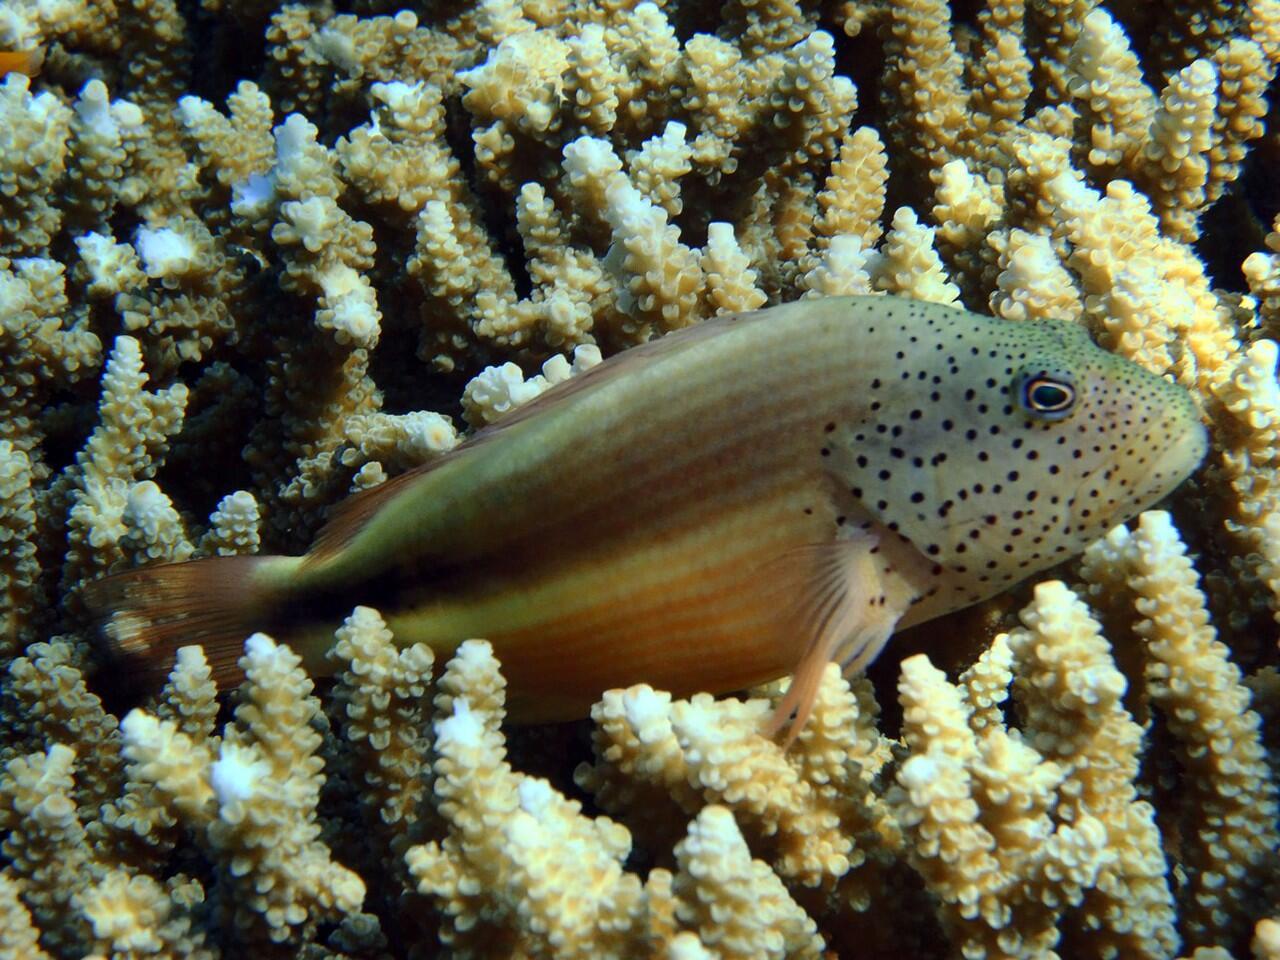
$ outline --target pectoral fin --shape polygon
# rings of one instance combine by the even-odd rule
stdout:
[[[767,724],[766,733],[771,736],[790,724],[783,746],[789,745],[809,717],[825,666],[835,659],[848,674],[864,669],[884,647],[903,611],[895,608],[887,601],[876,560],[876,538],[861,532],[835,542],[799,548],[766,565],[767,573],[783,581],[792,597],[788,620],[801,649],[790,684]]]

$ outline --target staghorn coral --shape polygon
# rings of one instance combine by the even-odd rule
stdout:
[[[1280,4],[1017,0],[698,4],[611,2],[331,3],[15,0],[0,9],[0,49],[44,48],[43,73],[0,79],[0,794],[0,956],[379,956],[446,955],[873,956],[1271,956],[1275,950],[1276,750],[1276,685],[1280,520],[1276,496],[1280,223],[1258,173],[1280,45]],[[255,639],[234,719],[223,724],[204,658],[184,651],[165,690],[119,724],[137,697],[95,654],[76,591],[103,571],[186,556],[301,550],[336,501],[426,461],[602,356],[715,315],[807,296],[896,292],[1024,320],[1062,318],[1194,392],[1215,441],[1206,469],[1169,506],[1101,542],[1063,576],[1082,585],[1040,584],[1017,622],[1008,603],[927,627],[900,643],[928,651],[848,684],[829,671],[814,719],[785,754],[757,733],[777,687],[745,700],[676,700],[643,686],[606,694],[585,731],[501,732],[501,675],[483,644],[466,645],[433,684],[426,652],[398,649],[373,610],[356,610],[334,642],[342,678],[312,693],[287,651]]]

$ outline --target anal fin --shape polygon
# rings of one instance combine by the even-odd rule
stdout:
[[[876,561],[876,537],[859,531],[832,543],[807,546],[790,551],[765,566],[769,577],[779,579],[792,598],[787,620],[801,648],[790,683],[766,725],[765,735],[774,736],[787,727],[783,747],[789,746],[809,718],[825,666],[835,659],[849,675],[865,668],[884,647],[903,611],[888,601]]]

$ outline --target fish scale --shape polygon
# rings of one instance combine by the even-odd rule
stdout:
[[[220,675],[231,679],[239,645],[251,630],[267,629],[295,644],[312,670],[324,671],[336,621],[358,603],[378,606],[401,644],[425,642],[444,655],[470,636],[489,639],[503,664],[515,718],[540,721],[581,715],[605,689],[645,682],[682,694],[725,691],[790,673],[795,677],[774,721],[803,721],[817,678],[830,658],[859,670],[896,629],[974,603],[1083,549],[1089,541],[1171,491],[1206,452],[1206,434],[1185,390],[1093,345],[1082,328],[1061,322],[1011,322],[889,296],[806,301],[714,320],[626,352],[567,382],[441,459],[344,504],[304,557],[220,558],[135,571],[94,584],[89,595],[117,649],[137,654],[159,680],[176,644],[204,641]]]

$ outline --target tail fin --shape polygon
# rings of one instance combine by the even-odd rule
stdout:
[[[144,567],[120,573],[86,585],[84,595],[110,651],[129,674],[126,680],[152,691],[165,683],[179,647],[201,644],[216,683],[223,688],[237,684],[244,677],[237,664],[246,638],[256,631],[268,628],[280,593],[262,576],[264,564],[287,558],[231,556]]]

